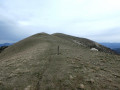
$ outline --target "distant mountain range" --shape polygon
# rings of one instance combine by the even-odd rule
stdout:
[[[3,43],[5,44],[0,44],[0,53],[8,47],[14,43]]]
[[[109,48],[120,54],[120,43],[100,43],[100,44]]]
[[[120,48],[114,48],[113,50],[120,54]]]
[[[9,46],[13,44],[14,43],[3,43],[5,44],[0,44],[0,48],[2,46]]]
[[[120,48],[120,43],[99,43],[101,44],[112,49],[116,48]]]

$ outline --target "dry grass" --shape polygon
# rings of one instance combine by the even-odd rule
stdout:
[[[120,69],[119,71],[120,65],[120,56],[112,54],[102,52],[92,51],[88,48],[87,47],[76,43],[72,40],[68,40],[70,39],[66,36],[62,37],[55,35],[42,34],[38,34],[33,36],[32,36],[23,40],[8,48],[0,55],[0,90],[120,90]],[[57,55],[57,48],[58,44],[60,47],[60,55]]]

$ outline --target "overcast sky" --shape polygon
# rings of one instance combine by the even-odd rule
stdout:
[[[50,33],[58,33],[56,32],[63,33],[73,35],[75,36],[88,38],[95,41],[100,42],[120,42],[120,0],[0,0],[0,43],[11,42],[15,42],[20,40],[33,34],[43,32]]]

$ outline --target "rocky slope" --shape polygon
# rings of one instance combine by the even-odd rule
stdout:
[[[34,35],[23,40],[5,49],[0,55],[0,90],[119,90],[120,88],[120,56],[116,55],[113,51],[97,43],[90,40],[84,38],[80,38],[58,33],[57,34],[49,35],[44,33],[40,33],[35,35]],[[60,49],[60,53],[61,54],[57,55],[57,48],[59,44]],[[93,48],[98,49],[98,51],[94,51],[90,49]]]

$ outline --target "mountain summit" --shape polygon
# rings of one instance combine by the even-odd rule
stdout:
[[[10,46],[0,53],[0,90],[119,90],[120,88],[120,56],[116,55],[114,51],[88,39],[76,37],[59,33],[54,34],[50,35],[45,33],[40,33],[29,37],[25,39]],[[59,51],[59,56],[58,54]]]

